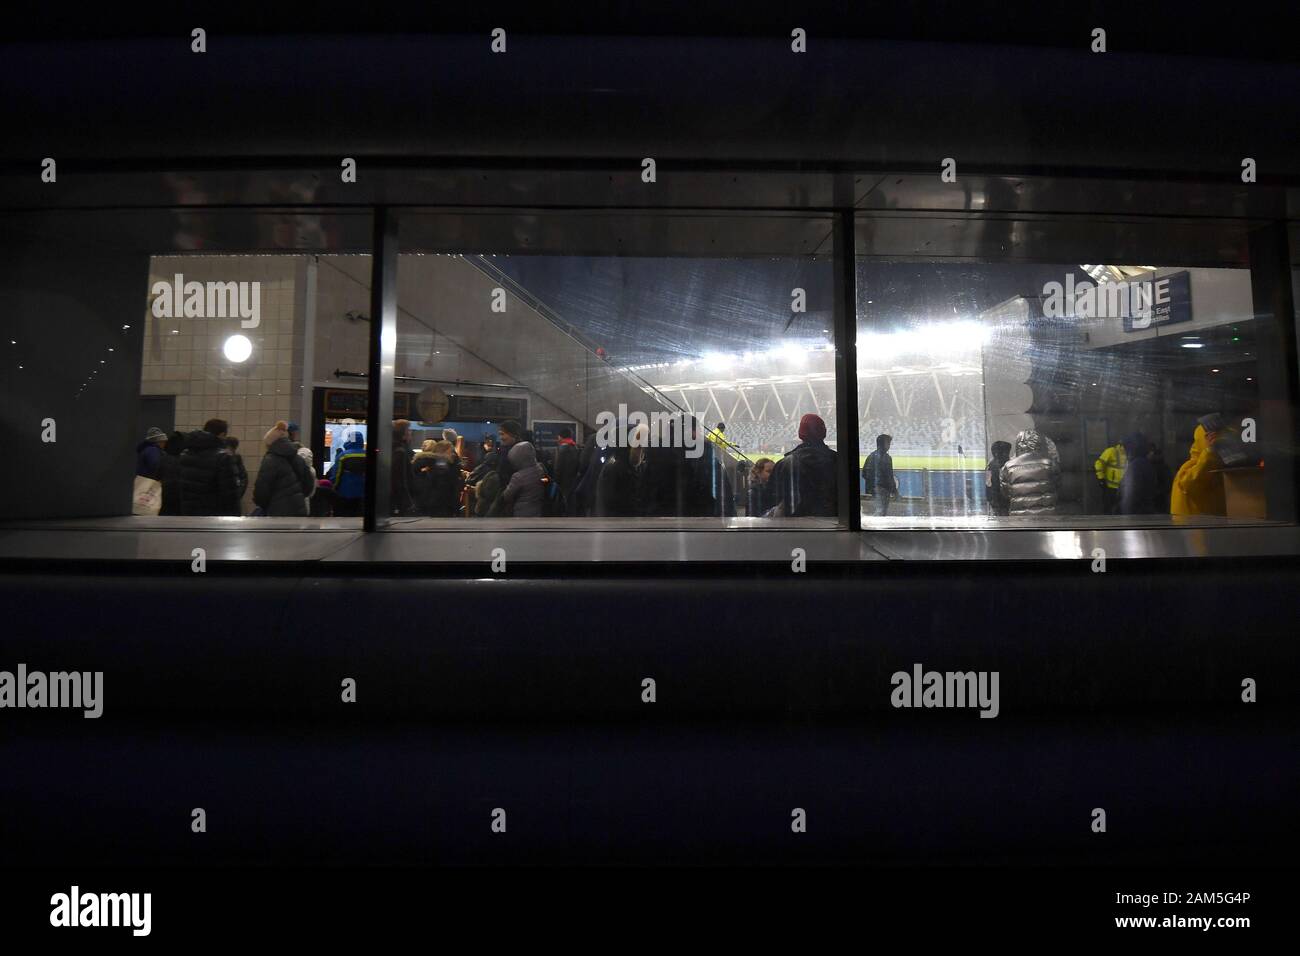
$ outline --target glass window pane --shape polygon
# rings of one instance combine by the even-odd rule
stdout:
[[[395,417],[409,422],[394,484],[396,528],[434,528],[438,520],[473,519],[483,528],[529,521],[551,527],[774,527],[796,523],[829,528],[838,525],[830,219],[799,216],[636,215],[611,213],[464,214],[431,212],[404,215],[398,273],[399,299]]]
[[[864,527],[1120,527],[1234,524],[1287,519],[1294,502],[1267,480],[1271,434],[1285,435],[1291,404],[1279,366],[1262,358],[1278,339],[1274,316],[1256,313],[1250,269],[1144,261],[1106,262],[979,261],[969,257],[913,259],[862,255],[857,261],[860,485]]]
[[[368,264],[370,213],[338,214],[300,208],[289,211],[148,210],[31,214],[8,217],[4,281],[10,423],[28,463],[15,494],[5,496],[6,516],[26,518],[102,518],[130,528],[320,526],[319,488],[319,416],[313,402],[321,369],[318,275],[339,259]],[[367,351],[364,338],[351,360],[365,366]]]

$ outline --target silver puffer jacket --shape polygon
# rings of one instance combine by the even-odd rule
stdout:
[[[1041,514],[1054,512],[1057,506],[1060,471],[1059,455],[1052,440],[1032,429],[1019,432],[1014,444],[1013,455],[1002,467],[1000,474],[1001,482],[1010,502],[1009,514]]]

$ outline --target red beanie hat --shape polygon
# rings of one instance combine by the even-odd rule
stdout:
[[[809,413],[801,418],[798,429],[798,436],[801,441],[824,441],[827,433],[825,422],[821,417],[815,414]]]

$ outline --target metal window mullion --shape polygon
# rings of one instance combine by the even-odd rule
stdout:
[[[837,443],[837,459],[841,466],[838,486],[839,520],[852,531],[861,531],[861,508],[858,490],[858,456],[856,321],[856,260],[853,208],[844,208],[836,212],[833,249],[834,277],[833,329],[834,334]]]
[[[397,286],[398,224],[396,211],[388,207],[377,207],[374,212],[371,287],[367,419],[367,444],[365,505],[363,528],[368,532],[381,528],[390,518],[390,489],[392,458],[392,431],[397,330]]]

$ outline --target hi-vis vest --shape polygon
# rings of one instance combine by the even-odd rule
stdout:
[[[1117,444],[1104,450],[1094,464],[1095,473],[1098,481],[1104,482],[1106,488],[1110,490],[1118,490],[1127,466],[1127,456],[1122,444]]]

